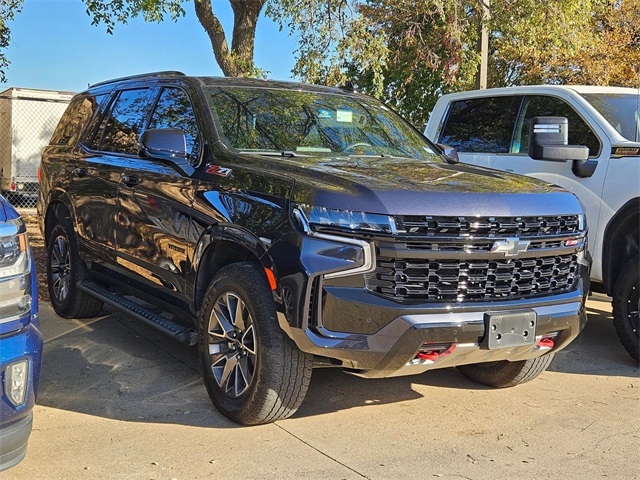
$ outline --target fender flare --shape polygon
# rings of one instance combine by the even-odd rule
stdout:
[[[195,247],[193,259],[193,276],[194,296],[195,304],[197,304],[197,292],[201,291],[201,287],[198,284],[201,277],[202,259],[206,257],[207,253],[212,246],[221,241],[229,242],[238,245],[249,252],[257,258],[263,268],[271,270],[277,280],[278,277],[273,260],[268,252],[268,248],[261,239],[257,237],[251,232],[233,224],[217,224],[209,227],[202,233]]]
[[[603,284],[605,292],[610,293],[614,286],[616,274],[619,269],[619,262],[617,262],[620,252],[615,246],[619,233],[627,228],[633,229],[633,222],[635,221],[637,227],[640,216],[640,196],[630,200],[618,210],[615,215],[611,218],[606,227],[604,233],[602,259]]]

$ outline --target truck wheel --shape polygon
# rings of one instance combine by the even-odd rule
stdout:
[[[258,266],[249,262],[226,266],[217,273],[207,291],[200,314],[199,337],[200,354],[205,384],[212,402],[222,414],[237,423],[248,425],[267,423],[290,417],[302,403],[310,382],[312,363],[312,356],[297,349],[279,327],[272,294],[264,274]]]
[[[79,256],[77,241],[70,221],[65,219],[60,221],[54,228],[47,243],[47,273],[48,289],[52,306],[57,314],[65,318],[87,318],[96,316],[101,310],[103,303],[77,288],[76,283],[84,278],[86,268]]]
[[[497,388],[510,387],[530,381],[537,377],[546,370],[553,360],[554,354],[550,353],[536,358],[516,362],[502,361],[458,366],[457,368],[463,375],[472,380],[482,384]]]
[[[635,257],[625,265],[616,282],[613,293],[613,320],[616,331],[619,338],[624,347],[631,356],[638,362],[640,354],[639,334],[640,326],[640,257]]]

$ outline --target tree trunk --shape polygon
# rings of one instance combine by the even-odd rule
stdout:
[[[253,60],[255,40],[256,27],[259,16],[266,0],[230,0],[231,5],[234,13],[234,26],[232,40],[232,51],[239,68],[246,71],[246,73],[250,73],[253,68]]]
[[[253,70],[253,61],[256,27],[258,18],[266,0],[230,0],[234,15],[234,25],[231,50],[229,48],[225,33],[221,23],[213,12],[211,0],[193,0],[197,17],[210,39],[215,58],[225,76],[242,77],[250,76]]]

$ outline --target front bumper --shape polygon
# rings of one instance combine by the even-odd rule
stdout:
[[[506,360],[511,361],[525,360],[561,350],[578,335],[586,323],[586,312],[584,308],[584,296],[589,287],[580,280],[578,289],[568,293],[547,297],[498,303],[479,303],[457,307],[438,305],[421,309],[411,308],[399,309],[398,305],[362,291],[362,299],[367,296],[367,303],[361,303],[354,299],[354,288],[327,287],[323,304],[332,304],[347,315],[351,314],[354,322],[366,322],[373,312],[379,317],[388,314],[394,315],[393,319],[373,334],[334,332],[321,325],[293,328],[285,322],[281,324],[302,351],[326,358],[359,376],[374,378],[416,374],[433,369],[476,363]],[[535,312],[536,321],[535,336],[529,344],[503,348],[491,349],[487,346],[485,312],[504,313],[523,312]],[[418,352],[439,348],[441,353],[436,360],[418,358]],[[553,337],[553,347],[539,346],[540,339]]]
[[[0,471],[5,470],[14,466],[20,462],[26,454],[28,439],[32,430],[32,422],[33,416],[31,411],[27,416],[14,423],[0,428]]]

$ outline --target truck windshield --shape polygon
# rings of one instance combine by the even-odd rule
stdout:
[[[280,152],[287,156],[322,155],[331,156],[337,153],[344,156],[370,155],[409,158],[440,163],[444,161],[434,153],[434,148],[404,120],[380,102],[364,96],[351,96],[313,91],[242,87],[205,87],[205,93],[225,143],[235,150],[265,154]]]
[[[623,136],[628,140],[638,142],[640,137],[640,95],[626,94],[583,94],[583,97],[596,108],[601,115]]]

